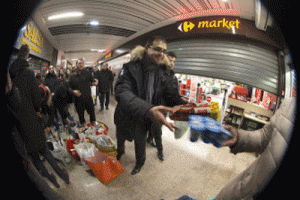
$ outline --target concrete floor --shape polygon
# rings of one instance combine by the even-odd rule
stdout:
[[[174,139],[174,134],[165,127],[163,127],[163,141],[165,161],[161,162],[157,157],[157,149],[148,144],[146,147],[146,155],[147,159],[145,164],[141,171],[135,175],[130,174],[135,164],[134,142],[126,142],[126,152],[119,161],[126,171],[106,185],[103,184],[94,176],[85,171],[79,162],[74,161],[69,165],[65,167],[68,171],[70,176],[71,185],[66,185],[61,179],[57,178],[60,185],[59,189],[55,188],[50,182],[49,185],[62,196],[71,200],[97,200],[101,199],[106,200],[162,200],[172,200],[177,199],[184,195],[187,195],[197,200],[208,199],[216,195],[222,188],[228,182],[234,178],[251,164],[256,159],[253,154],[243,153],[236,155],[229,153],[229,148],[216,148],[210,144],[206,144],[201,141],[194,143],[189,142],[189,131],[179,140]],[[116,142],[115,131],[115,126],[113,122],[113,117],[116,104],[114,97],[111,97],[110,109],[99,112],[99,102],[95,109],[97,121],[105,123],[109,128],[109,136]],[[78,115],[71,111],[76,121],[78,119]],[[89,117],[86,112],[86,120],[89,124]],[[47,166],[51,172],[55,174],[51,167]]]

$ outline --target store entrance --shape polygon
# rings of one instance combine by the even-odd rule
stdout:
[[[187,74],[174,74],[178,79],[179,94],[184,98],[191,103],[199,103],[216,102],[219,104],[220,112],[220,121],[224,124],[229,124],[239,129],[248,130],[256,130],[260,128],[269,121],[275,111],[277,99],[276,95],[248,85],[210,77],[206,77]]]

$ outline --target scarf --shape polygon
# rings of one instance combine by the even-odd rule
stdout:
[[[154,92],[154,86],[156,73],[158,69],[158,65],[149,61],[146,56],[144,56],[143,63],[143,81],[144,79],[143,86],[144,86],[143,93],[143,99],[150,103],[152,103],[152,100]]]

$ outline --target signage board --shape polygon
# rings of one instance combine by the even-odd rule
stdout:
[[[28,45],[30,49],[30,54],[46,60],[51,62],[53,58],[54,48],[50,43],[44,36],[38,27],[34,22],[33,20],[29,20],[27,24],[21,29],[18,37],[14,46],[16,49],[20,49],[21,45],[25,44],[29,44]]]
[[[177,29],[183,34],[189,34],[210,33],[230,33],[234,34],[238,33],[238,31],[242,29],[243,25],[242,21],[241,19],[237,17],[227,16],[217,16],[213,17],[207,17],[188,19],[177,23]]]

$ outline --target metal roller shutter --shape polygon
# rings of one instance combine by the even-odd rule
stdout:
[[[174,69],[175,73],[180,73],[196,75],[221,79],[240,83],[259,88],[266,91],[276,94],[278,93],[278,59],[276,53],[269,49],[264,48],[249,44],[228,41],[206,40],[189,40],[185,41],[180,41],[168,43],[168,51],[174,51],[177,56],[176,64]]]

